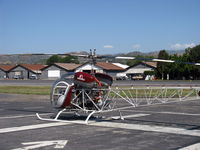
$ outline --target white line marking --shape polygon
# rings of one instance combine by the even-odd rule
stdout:
[[[200,150],[200,143],[197,143],[192,145],[179,149],[180,150]]]
[[[172,134],[187,135],[192,136],[196,136],[200,137],[200,130],[189,130],[181,128],[169,127],[159,126],[153,125],[149,125],[133,124],[122,123],[106,122],[94,122],[96,123],[89,124],[89,125],[105,127],[118,128],[124,129],[137,130],[151,132],[158,132]]]
[[[39,106],[37,107],[26,107],[22,109],[38,109],[45,108],[43,106]]]
[[[34,114],[32,115],[24,115],[10,116],[0,117],[0,119],[12,119],[19,118],[32,117],[37,116]],[[39,114],[42,115],[49,115],[54,113],[45,113],[43,114]]]
[[[123,115],[121,116],[125,119],[126,118],[131,118],[142,117],[150,115],[151,114],[132,114],[134,115],[129,115],[123,116]],[[120,116],[112,116],[114,117],[110,117],[113,119],[120,119]]]
[[[32,142],[22,143],[22,145],[30,145],[32,146],[28,146],[20,148],[12,149],[13,150],[26,150],[37,149],[43,147],[54,145],[55,145],[54,148],[57,149],[63,149],[67,143],[69,141],[67,140],[57,140],[53,141],[42,141]]]
[[[2,133],[6,133],[20,131],[35,129],[45,128],[50,127],[61,126],[71,124],[69,123],[57,122],[55,123],[51,123],[41,124],[31,125],[16,127],[6,128],[0,129],[0,134]]]
[[[133,110],[123,110],[121,111],[128,112],[141,112],[146,113],[144,112],[148,113],[161,114],[166,114],[179,115],[193,116],[200,116],[200,114],[184,113],[178,112],[163,112],[165,111],[161,112],[151,111],[147,111]]]
[[[195,136],[200,137],[200,130],[189,130],[181,128],[169,127],[160,126],[152,125],[131,124],[124,123],[106,122],[93,122],[88,125],[95,126],[105,127],[114,128],[127,129],[132,130],[136,130],[150,132],[158,132],[162,133],[173,134]],[[17,127],[6,128],[0,129],[0,133],[6,133],[20,131],[35,129],[39,129],[43,128],[60,126],[72,124],[74,122],[65,120],[66,122],[49,123],[43,124],[32,125]],[[85,124],[83,120],[81,124]],[[79,125],[81,122],[80,120],[80,122]]]

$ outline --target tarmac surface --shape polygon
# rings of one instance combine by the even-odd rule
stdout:
[[[71,122],[67,123],[42,121],[37,118],[35,114],[39,113],[42,117],[49,118],[52,116],[54,111],[51,106],[49,100],[49,96],[24,95],[10,94],[0,94],[0,150],[27,150],[31,149],[48,150],[60,149],[73,150],[82,150],[84,149],[91,150],[95,149],[100,150],[156,150],[192,149],[200,149],[200,99],[189,101],[158,105],[145,107],[132,108],[121,111],[125,120],[99,119],[91,119],[88,125],[84,124],[85,117],[76,117],[72,114],[63,114],[61,119],[73,121],[75,120],[84,122],[79,124]],[[106,116],[119,116],[119,112],[113,112],[111,113],[103,114]]]
[[[160,80],[149,81],[141,80],[115,80],[113,83],[114,86],[118,85],[121,86],[155,86],[186,86],[190,85],[191,86],[200,87],[200,80],[168,80],[170,81],[162,80],[164,81]],[[14,85],[35,86],[51,86],[55,80],[0,80],[0,85]]]

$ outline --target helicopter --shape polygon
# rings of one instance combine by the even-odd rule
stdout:
[[[76,56],[89,58],[92,68],[91,73],[79,72],[74,73],[73,78],[69,80],[68,75],[64,75],[53,83],[51,90],[50,99],[51,104],[53,108],[57,111],[54,118],[45,118],[41,117],[37,112],[36,114],[38,119],[48,121],[72,122],[68,120],[59,119],[61,115],[66,112],[73,113],[79,117],[81,112],[87,115],[84,123],[88,124],[89,119],[95,114],[101,115],[108,112],[119,111],[119,117],[110,117],[113,119],[119,119],[124,120],[123,116],[121,112],[123,110],[130,109],[141,106],[146,106],[162,104],[171,103],[182,101],[194,100],[199,98],[200,94],[198,87],[164,87],[166,86],[158,87],[153,87],[149,86],[143,87],[125,87],[121,88],[117,86],[112,88],[113,78],[107,74],[103,73],[96,73],[93,68],[98,58],[111,58],[108,56],[96,56],[96,50],[90,50],[89,55],[73,55]],[[141,60],[145,60],[157,62],[180,63],[173,60],[155,59],[139,59]],[[136,59],[138,58],[132,57],[114,57],[117,59]],[[194,63],[194,65],[200,65],[200,63]],[[76,123],[81,123],[76,121],[72,121]],[[186,62],[180,62],[182,63],[189,64]]]

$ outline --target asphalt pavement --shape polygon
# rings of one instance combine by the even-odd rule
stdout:
[[[87,126],[85,123],[79,124],[71,122],[66,123],[43,121],[39,120],[34,113],[39,113],[43,117],[50,118],[55,111],[52,108],[49,101],[49,96],[24,95],[10,94],[0,94],[0,150],[27,150],[31,149],[48,150],[60,149],[73,150],[81,150],[85,149],[90,150],[137,150],[165,150],[184,149],[188,148],[193,149],[200,149],[200,99],[176,103],[134,108],[123,110],[122,113],[124,120],[116,120],[96,119],[92,118]],[[64,114],[62,119],[67,120],[71,120],[84,121],[85,117],[76,117],[72,114]],[[119,116],[119,112],[110,112],[104,116]]]

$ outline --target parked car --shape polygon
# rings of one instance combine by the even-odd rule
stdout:
[[[13,79],[23,79],[25,78],[21,75],[15,75],[14,74]]]
[[[134,76],[133,75],[132,80],[144,80],[144,77],[141,75],[135,75],[137,76]]]
[[[124,73],[117,73],[116,78],[116,80],[128,80],[129,79],[127,75]]]
[[[34,80],[38,79],[37,75],[33,74],[28,78]]]

